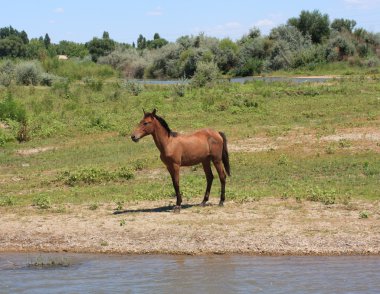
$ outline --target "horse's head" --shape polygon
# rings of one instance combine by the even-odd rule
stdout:
[[[146,113],[144,110],[144,116],[134,131],[131,136],[131,139],[135,142],[137,142],[142,138],[147,135],[148,135],[152,134],[154,130],[154,126],[153,122],[155,118],[156,110],[155,108],[151,113]]]

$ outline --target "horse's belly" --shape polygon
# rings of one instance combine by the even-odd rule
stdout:
[[[183,153],[181,157],[181,165],[185,166],[189,166],[201,163],[202,162],[208,157],[209,157],[209,151],[207,148],[203,148],[203,150],[198,149],[200,148],[194,149],[196,148],[192,149],[189,149],[184,152]]]

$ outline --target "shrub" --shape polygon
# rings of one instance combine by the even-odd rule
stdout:
[[[326,57],[328,61],[340,61],[344,59],[344,57],[346,57],[354,55],[355,51],[355,47],[353,43],[347,36],[340,34],[335,37],[331,39],[330,40],[327,47],[326,52]]]
[[[237,76],[250,76],[255,74],[259,74],[262,72],[263,68],[263,60],[262,60],[255,58],[249,58],[249,59],[240,64],[240,66],[235,69],[234,74]]]
[[[127,80],[123,85],[126,89],[128,91],[135,96],[137,96],[143,91],[144,87],[142,84],[135,81],[129,80]]]
[[[82,184],[87,184],[87,185],[100,183],[105,182],[121,180],[128,180],[133,178],[134,176],[133,172],[128,168],[123,167],[119,169],[114,171],[109,171],[99,168],[85,168],[75,171],[67,171],[63,172],[59,179],[59,180],[63,180],[65,184],[70,186],[74,186]]]
[[[14,79],[15,71],[15,66],[13,62],[9,60],[6,60],[0,67],[0,85],[6,86],[6,87],[10,86],[10,85]]]
[[[187,79],[185,78],[181,78],[183,79],[178,80],[178,82],[172,85],[172,90],[175,95],[179,97],[184,97],[185,95],[186,90],[188,83]]]
[[[58,77],[52,74],[46,73],[42,73],[41,75],[41,79],[40,84],[43,86],[52,86],[54,82],[58,79]]]
[[[205,62],[201,61],[197,63],[197,68],[191,82],[192,85],[198,87],[203,87],[208,84],[215,82],[219,77],[220,79],[220,73],[218,68],[215,62]]]
[[[38,207],[40,209],[46,209],[51,208],[51,200],[49,196],[43,195],[38,195],[40,196],[36,196],[33,200],[33,205]]]
[[[18,84],[25,85],[38,85],[41,79],[42,71],[41,67],[35,62],[24,62],[26,63],[21,63],[16,66],[15,73],[16,81]]]
[[[13,99],[13,97],[10,92],[6,97],[4,101],[0,102],[0,120],[4,120],[9,119],[16,121],[20,123],[26,122],[26,111],[24,107]]]
[[[16,139],[13,136],[5,132],[1,129],[0,130],[0,147],[3,147],[6,143],[14,141]]]
[[[102,80],[96,79],[90,77],[86,77],[82,79],[86,87],[90,88],[91,90],[96,91],[98,92],[102,90],[103,86],[103,84]]]
[[[5,197],[0,197],[0,206],[12,206],[16,204],[16,200],[12,197],[10,196],[3,196]]]

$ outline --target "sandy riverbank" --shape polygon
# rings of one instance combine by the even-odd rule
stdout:
[[[122,253],[207,254],[240,253],[274,255],[288,254],[293,255],[323,255],[380,254],[380,209],[379,202],[354,201],[347,205],[340,204],[328,206],[320,203],[305,201],[298,203],[292,199],[285,200],[268,198],[253,202],[239,203],[227,201],[224,209],[214,205],[203,208],[194,205],[197,199],[185,204],[180,214],[171,213],[170,200],[133,203],[125,204],[123,213],[114,214],[115,204],[103,205],[94,211],[85,206],[66,206],[65,212],[43,211],[33,208],[0,208],[0,252],[25,252],[32,251],[55,252]],[[364,210],[369,218],[359,218]],[[216,205],[218,199],[212,199]]]

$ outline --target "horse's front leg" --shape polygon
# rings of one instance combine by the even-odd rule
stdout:
[[[182,200],[179,187],[179,176],[180,166],[179,164],[171,163],[167,165],[168,170],[171,176],[173,185],[176,195],[176,205],[173,210],[175,213],[179,213],[180,211]]]

